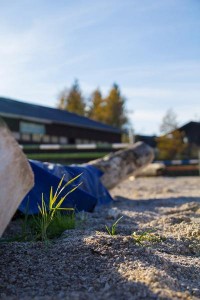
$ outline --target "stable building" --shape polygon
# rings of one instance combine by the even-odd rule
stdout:
[[[0,97],[0,115],[7,124],[15,137],[20,144],[75,144],[98,143],[120,143],[121,139],[122,131],[114,127],[90,119],[67,111],[23,102],[11,99]]]
[[[188,143],[192,145],[200,146],[200,122],[196,122],[192,121],[188,123],[177,129],[179,130],[179,131],[184,133],[185,137],[186,138]]]
[[[150,136],[152,135],[135,135],[135,142],[141,141],[150,146],[153,148],[156,148],[157,144],[156,139],[157,137],[154,135]]]

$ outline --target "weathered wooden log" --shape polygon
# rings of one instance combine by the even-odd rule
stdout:
[[[150,163],[151,163],[154,157],[154,153],[153,149],[149,146],[142,142],[138,142],[131,146],[127,149],[118,151],[114,153],[108,155],[103,158],[92,161],[91,160],[88,164],[93,166],[99,169],[104,172],[104,173],[101,179],[102,182],[106,188],[110,189],[117,185],[118,183],[127,178],[128,175],[135,174],[136,171],[140,170],[145,167]]]
[[[135,175],[138,177],[142,177],[155,176],[163,175],[162,174],[166,167],[165,166],[163,163],[154,163],[150,164],[143,169],[138,171],[137,171]]]
[[[25,155],[24,155],[15,139],[1,118],[0,119],[0,178],[0,236],[1,236],[11,219],[25,195],[26,195],[33,186],[34,182],[34,178],[33,173]]]

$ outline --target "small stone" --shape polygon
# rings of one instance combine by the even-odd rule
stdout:
[[[114,207],[110,209],[109,209],[107,214],[109,218],[111,218],[115,219],[119,218],[119,217],[121,213],[121,212],[118,208]]]
[[[130,181],[134,181],[135,180],[135,176],[130,176],[129,179]]]

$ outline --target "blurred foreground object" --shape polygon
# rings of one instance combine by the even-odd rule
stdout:
[[[76,180],[75,185],[81,184],[74,193],[70,193],[63,203],[61,207],[71,208],[75,208],[76,211],[86,211],[91,212],[98,206],[112,204],[112,198],[107,190],[113,187],[123,180],[129,175],[142,168],[152,161],[154,156],[152,148],[141,142],[139,142],[126,149],[112,153],[100,159],[88,162],[87,164],[66,166],[58,164],[49,163],[45,163],[38,161],[30,160],[30,163],[35,176],[35,183],[34,187],[27,195],[20,205],[19,210],[24,213],[27,211],[27,204],[29,204],[28,213],[31,214],[38,214],[38,204],[41,205],[41,194],[43,193],[46,203],[48,203],[49,192],[51,185],[54,191],[65,173],[63,184],[65,184],[70,180],[80,174],[83,174]]]
[[[138,177],[139,175],[139,177],[146,176],[158,176],[163,174],[163,172],[165,169],[166,168],[164,164],[162,163],[151,163],[140,171],[140,170],[136,172],[136,176]]]
[[[34,176],[26,157],[21,150],[18,144],[15,140],[12,134],[7,127],[0,117],[0,156],[1,160],[0,173],[0,237],[11,219],[18,207],[21,201],[34,185]]]
[[[41,205],[41,194],[43,194],[47,205],[48,202],[50,186],[55,190],[64,174],[66,174],[62,184],[66,184],[70,180],[80,174],[83,174],[76,181],[74,184],[77,185],[81,184],[75,192],[69,194],[67,198],[63,201],[62,207],[69,208],[74,208],[77,212],[84,211],[92,212],[97,206],[112,204],[112,198],[107,190],[113,187],[126,178],[130,174],[134,174],[137,170],[141,169],[150,163],[154,157],[152,148],[141,142],[139,142],[124,150],[109,154],[109,155],[97,160],[91,161],[86,164],[66,166],[61,164],[45,163],[38,161],[30,160],[30,163],[35,176],[35,184],[33,189],[28,194],[19,206],[19,210],[24,213],[27,209],[27,204],[29,204],[28,214],[38,214],[38,204]],[[65,195],[60,194],[61,197]],[[71,190],[72,186],[69,187]]]

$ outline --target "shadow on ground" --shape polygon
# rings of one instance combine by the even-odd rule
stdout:
[[[0,299],[90,299],[193,299],[200,297],[199,282],[200,267],[198,258],[195,253],[189,252],[183,249],[189,249],[189,245],[185,247],[185,241],[172,237],[161,243],[146,246],[136,244],[131,236],[126,234],[126,224],[132,224],[133,228],[138,226],[139,219],[126,215],[120,224],[119,235],[113,237],[106,234],[105,230],[98,232],[91,230],[70,230],[61,238],[52,242],[48,247],[41,243],[10,243],[0,244],[0,255],[1,259],[0,272]],[[116,197],[114,205],[123,210],[139,213],[140,218],[147,211],[151,211],[153,220],[161,207],[172,209],[177,205],[177,211],[184,211],[183,205],[186,204],[185,212],[189,214],[195,207],[194,203],[200,203],[200,197],[184,197],[148,200],[131,200],[120,197]],[[99,224],[99,229],[104,228],[105,224]]]

